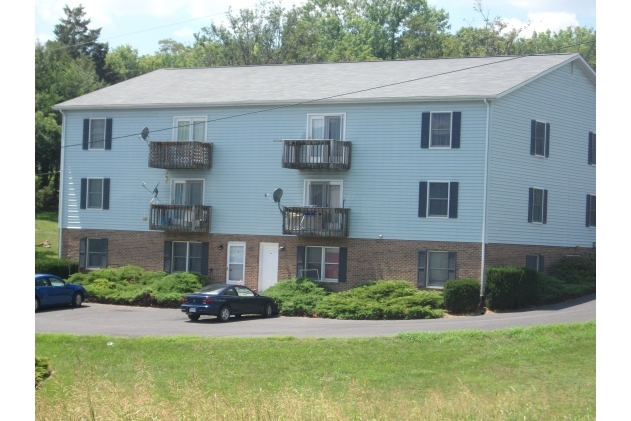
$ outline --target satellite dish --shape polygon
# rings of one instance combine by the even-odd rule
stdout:
[[[148,127],[144,127],[141,132],[140,136],[143,140],[147,141],[147,139],[149,135],[149,131]]]
[[[281,199],[283,194],[283,190],[280,188],[278,188],[274,190],[273,195],[273,201],[277,203],[279,203]]]

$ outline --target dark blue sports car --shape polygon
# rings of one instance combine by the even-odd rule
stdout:
[[[54,275],[46,274],[35,274],[35,312],[41,307],[56,305],[70,305],[76,307],[81,306],[83,302],[88,301],[88,294],[83,286],[69,283]]]
[[[241,285],[217,284],[213,284],[204,287],[197,291],[182,298],[183,302],[181,306],[181,311],[187,314],[189,319],[195,321],[199,319],[201,315],[209,315],[216,316],[220,322],[227,322],[232,314],[237,318],[244,314],[259,314],[265,317],[271,317],[279,312],[275,302],[272,298],[260,295],[249,288]]]

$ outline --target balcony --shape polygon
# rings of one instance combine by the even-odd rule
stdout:
[[[284,140],[282,168],[301,169],[344,170],[349,170],[351,161],[351,142],[334,140]]]
[[[301,207],[284,207],[283,220],[283,234],[302,236],[331,237],[348,237],[348,224],[350,209],[344,208],[320,208],[307,206]]]
[[[151,141],[149,144],[149,159],[148,166],[152,168],[175,169],[210,169],[212,161],[212,143],[196,141]]]
[[[210,224],[212,207],[210,206],[152,204],[150,211],[150,230],[164,231],[169,232],[185,232],[208,233],[210,230]]]

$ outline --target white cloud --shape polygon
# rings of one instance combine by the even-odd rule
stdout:
[[[188,41],[190,39],[191,39],[196,32],[199,32],[199,30],[194,30],[189,28],[189,27],[185,27],[178,30],[173,33],[176,37],[181,39],[184,38]]]
[[[47,41],[55,39],[54,38],[51,34],[45,33],[37,33],[35,39],[36,37],[36,41],[38,41],[43,44],[44,43]]]
[[[531,37],[534,31],[540,32],[544,32],[548,29],[553,32],[557,32],[562,29],[567,29],[568,26],[580,26],[575,14],[564,12],[554,12],[550,13],[528,13],[529,24],[518,19],[505,19],[509,26],[507,29],[519,28],[523,28],[523,29],[519,36],[526,37]]]

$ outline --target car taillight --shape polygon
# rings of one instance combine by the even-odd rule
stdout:
[[[206,297],[202,299],[202,301],[204,304],[208,304],[213,302],[213,299],[211,298]]]
[[[182,302],[187,302],[187,297],[186,296],[182,296]]]

